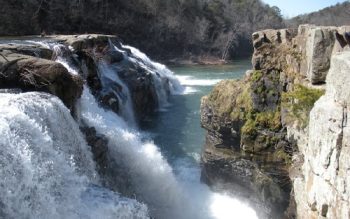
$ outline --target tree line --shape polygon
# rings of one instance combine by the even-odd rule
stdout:
[[[251,34],[256,30],[268,28],[278,28],[283,27],[283,20],[279,10],[263,3],[259,0],[0,0],[1,5],[0,12],[0,35],[22,35],[39,34],[43,32],[47,34],[62,34],[95,33],[116,34],[127,43],[134,45],[160,59],[168,59],[174,57],[211,56],[226,59],[251,54]]]

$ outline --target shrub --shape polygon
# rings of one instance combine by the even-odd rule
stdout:
[[[282,106],[287,110],[286,123],[292,123],[296,122],[300,127],[305,128],[308,124],[309,114],[313,107],[315,102],[324,94],[324,90],[309,88],[302,85],[296,85],[293,91],[289,92],[282,93]]]
[[[252,137],[254,137],[259,129],[266,129],[272,131],[278,131],[282,128],[281,119],[281,115],[279,107],[276,111],[272,111],[256,113],[252,112],[248,114],[247,115],[247,120],[243,127],[241,129],[241,133],[244,135],[248,135]]]

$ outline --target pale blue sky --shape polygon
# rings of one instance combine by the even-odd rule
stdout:
[[[317,11],[324,8],[329,6],[334,5],[337,3],[345,2],[347,0],[261,0],[264,2],[270,5],[271,6],[276,6],[280,8],[284,16],[291,17],[306,13]]]

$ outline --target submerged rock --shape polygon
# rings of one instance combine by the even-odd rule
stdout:
[[[102,172],[107,168],[108,162],[107,156],[108,150],[108,139],[104,136],[101,134],[99,134],[95,131],[97,130],[93,127],[81,127],[80,129],[81,131],[85,136],[86,141],[89,146],[91,146],[91,150],[95,161],[98,165],[98,168],[101,170],[98,172]]]

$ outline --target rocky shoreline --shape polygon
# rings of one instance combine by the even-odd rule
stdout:
[[[203,166],[202,179],[216,189],[222,190],[241,191],[262,201],[271,209],[270,215],[274,218],[286,217],[291,218],[349,218],[348,208],[349,198],[346,188],[348,180],[344,175],[349,165],[344,160],[348,141],[346,117],[348,111],[349,95],[344,86],[349,86],[347,76],[349,65],[349,35],[350,27],[320,27],[309,25],[302,25],[298,29],[264,30],[253,34],[254,53],[252,58],[253,70],[247,72],[246,77],[241,80],[231,80],[220,82],[207,97],[203,97],[201,107],[201,124],[208,131],[202,157]],[[327,110],[327,106],[334,106],[334,111]],[[338,141],[332,140],[338,136]]]

